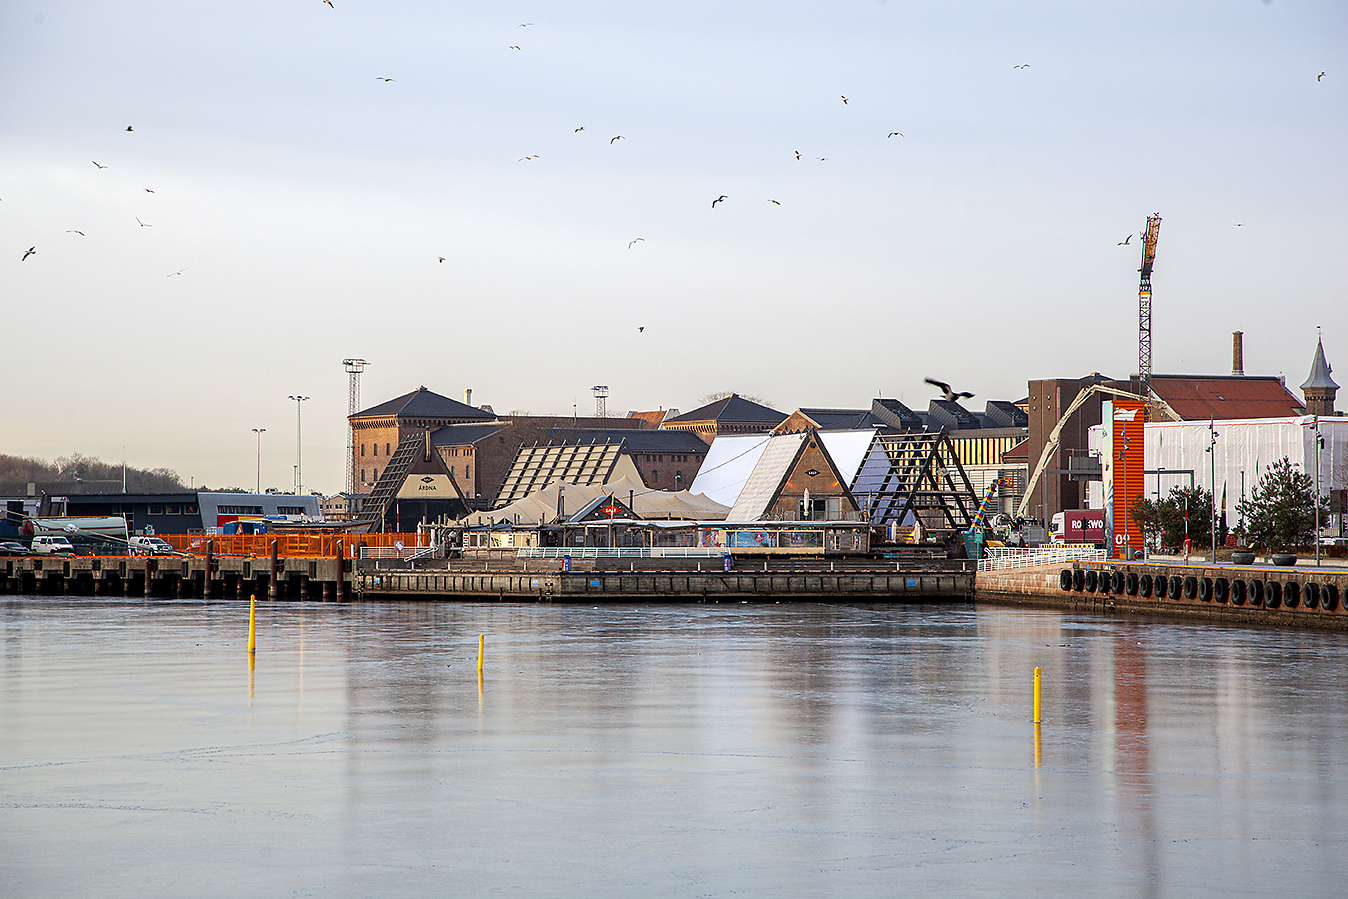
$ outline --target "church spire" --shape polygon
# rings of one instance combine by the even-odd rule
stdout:
[[[1322,340],[1318,340],[1317,347],[1313,360],[1309,377],[1301,386],[1305,401],[1307,415],[1332,416],[1336,414],[1334,410],[1335,396],[1339,386],[1331,378],[1332,367],[1327,362],[1324,353]]]

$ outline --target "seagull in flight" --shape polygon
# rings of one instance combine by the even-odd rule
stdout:
[[[1031,66],[1028,64],[1019,65],[1013,66],[1013,69],[1021,69],[1028,68]]]
[[[846,105],[850,102],[846,96],[841,96],[841,99],[845,106]]]
[[[897,132],[891,132],[887,135],[887,139],[896,136],[904,137],[903,133],[895,131]]]
[[[509,49],[521,50],[521,48],[517,45],[511,45],[510,44]]]
[[[523,23],[517,26],[519,28],[523,28],[528,27],[534,24],[535,23]]]
[[[644,242],[644,238],[639,237],[628,243],[628,249],[630,250],[636,242]]]
[[[165,277],[172,277],[178,275],[180,275],[190,267],[190,266],[180,270],[169,274]]]
[[[827,161],[828,157],[817,157],[818,161]]]
[[[713,209],[718,203],[719,203],[729,198],[725,195],[720,195],[717,199],[713,200],[711,205]]]
[[[100,169],[103,169],[107,167],[100,164],[93,160],[93,164]]]
[[[585,130],[584,126],[581,126],[574,129],[573,133],[578,133]]]
[[[152,227],[152,224],[149,224],[141,222],[137,216],[136,219],[138,223],[141,227]]]
[[[330,8],[336,9],[332,2],[332,0],[323,0],[323,2],[330,6]]]
[[[535,154],[536,155],[530,155],[519,159],[518,161],[524,161],[533,160],[539,158],[539,156]]]
[[[128,132],[132,132],[133,130],[132,126],[129,125],[125,130]]]
[[[395,79],[387,77],[380,76],[376,76],[376,80],[379,80],[387,83],[396,81]]]
[[[638,329],[639,333],[644,332],[644,326],[639,326]]]
[[[1126,240],[1117,244],[1119,246],[1128,246],[1130,243],[1132,235],[1131,233],[1124,239]]]
[[[442,256],[437,258],[439,263],[443,263],[446,259],[447,258]]]
[[[769,199],[768,202],[779,206],[783,205],[780,202],[774,199]]]
[[[29,256],[35,254],[36,250],[35,246],[28,249],[25,253],[21,259],[21,262],[26,260]]]
[[[618,140],[625,139],[622,135],[618,135],[610,139],[610,145]]]
[[[156,191],[149,189],[145,189],[144,188],[145,192],[153,194]]]
[[[944,394],[943,399],[949,402],[958,402],[960,398],[972,398],[975,394],[968,392],[953,392],[949,384],[941,381],[929,378],[924,378],[925,382],[939,388]]]
[[[1317,82],[1321,81],[1326,74],[1327,73],[1322,71],[1317,77]]]
[[[84,232],[77,230],[71,229],[66,231],[66,233],[75,233],[81,236],[85,236]]]
[[[795,152],[795,156],[797,160],[801,160],[802,156],[798,150],[797,151],[793,151]]]

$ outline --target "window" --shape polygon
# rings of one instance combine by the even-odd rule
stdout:
[[[465,481],[470,480],[471,465],[465,465],[464,474]]]
[[[386,442],[386,455],[391,455],[391,449],[390,451],[391,444],[388,442]]]
[[[658,470],[652,470],[652,481],[659,481],[659,474]]]
[[[165,506],[165,514],[170,515],[177,515],[181,514],[181,506],[177,504],[170,504]]]
[[[361,468],[361,481],[363,485],[366,478],[366,470]]]
[[[376,442],[372,446],[372,455],[377,456],[378,447]]]
[[[363,457],[365,456],[365,444],[362,443],[360,446],[360,456]]]
[[[217,513],[223,515],[260,515],[264,514],[263,507],[259,506],[222,505],[218,507]]]
[[[193,515],[199,512],[197,505],[193,504],[185,504],[183,507],[183,514]]]
[[[306,513],[304,507],[292,506],[278,506],[277,513],[283,515],[302,515]]]
[[[164,515],[164,505],[150,505],[148,508],[148,514],[153,515]]]

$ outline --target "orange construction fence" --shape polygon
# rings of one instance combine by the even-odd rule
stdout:
[[[158,535],[175,550],[199,556],[205,556],[209,544],[216,556],[235,556],[259,558],[270,557],[272,542],[278,543],[278,555],[283,558],[332,558],[337,556],[340,547],[343,558],[355,558],[358,545],[392,547],[400,544],[405,547],[431,546],[431,534],[406,533],[340,534],[314,534],[296,533],[216,535],[193,534],[185,535]]]

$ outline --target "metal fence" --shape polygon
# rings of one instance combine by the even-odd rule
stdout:
[[[550,547],[524,547],[516,550],[516,558],[557,559],[568,556],[574,559],[645,558],[694,557],[698,558],[719,557],[727,551],[723,548],[682,547],[578,547],[573,549]]]
[[[1056,544],[1032,548],[990,547],[985,549],[984,556],[978,563],[978,571],[1002,570],[1073,561],[1103,561],[1107,559],[1106,551],[1089,544]]]
[[[399,560],[403,561],[424,559],[433,557],[435,548],[431,546],[361,546],[360,551],[360,559],[365,560]]]

